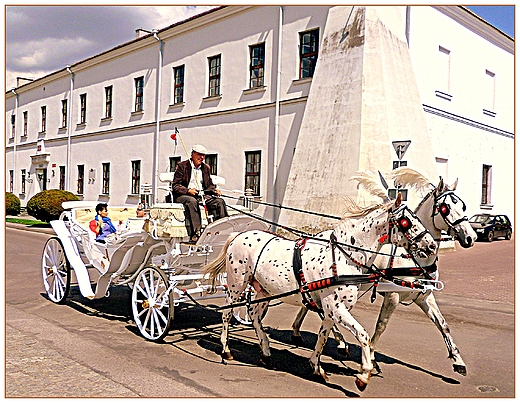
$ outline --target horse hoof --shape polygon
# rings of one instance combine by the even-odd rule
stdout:
[[[453,364],[453,368],[454,372],[455,372],[461,375],[466,376],[467,374],[466,366],[464,365],[457,364]]]
[[[266,356],[262,354],[260,355],[259,364],[261,365],[268,369],[272,369],[271,362],[271,358],[270,356]]]
[[[345,347],[338,347],[337,349],[337,353],[340,355],[348,357],[349,356],[349,352],[347,348]]]
[[[359,391],[363,392],[368,384],[368,382],[370,378],[370,373],[366,374],[368,375],[360,375],[362,374],[356,375],[356,378],[355,383]],[[361,379],[361,377],[365,378],[366,376],[366,381]]]
[[[223,360],[227,360],[230,361],[234,359],[231,353],[229,352],[225,352],[221,354],[221,356]]]
[[[382,372],[380,368],[380,367],[376,361],[372,361],[373,367],[372,371],[371,372],[372,374],[377,375],[381,374]]]
[[[291,341],[293,345],[300,347],[304,345],[303,342],[303,340],[301,336],[292,335],[291,337]]]

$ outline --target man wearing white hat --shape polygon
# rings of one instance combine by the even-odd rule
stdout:
[[[187,231],[191,242],[196,243],[200,235],[201,223],[201,217],[199,203],[203,196],[209,214],[212,214],[215,220],[224,217],[228,216],[227,209],[224,200],[217,196],[221,196],[221,191],[217,189],[212,180],[210,174],[210,166],[204,163],[204,159],[207,153],[207,149],[198,143],[192,147],[190,159],[180,162],[176,168],[172,185],[173,201],[184,205],[185,209]]]

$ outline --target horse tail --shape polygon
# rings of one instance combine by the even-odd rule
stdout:
[[[218,257],[214,261],[202,266],[202,269],[205,277],[209,274],[209,279],[213,282],[218,275],[225,271],[226,266],[226,262],[227,250],[229,246],[232,241],[237,235],[236,233],[232,233],[228,238],[221,251]]]

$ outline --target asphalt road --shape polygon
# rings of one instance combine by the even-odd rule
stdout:
[[[264,321],[271,343],[273,370],[257,366],[259,350],[254,330],[238,324],[232,328],[230,345],[236,360],[223,365],[219,356],[220,314],[213,310],[187,305],[177,309],[173,328],[162,343],[148,342],[141,337],[131,318],[129,288],[114,287],[109,298],[89,302],[74,289],[66,305],[56,305],[46,298],[41,279],[41,250],[50,235],[6,228],[6,350],[5,397],[388,397],[477,397],[496,398],[515,397],[514,322],[514,241],[480,242],[472,249],[441,253],[439,264],[445,287],[436,297],[468,368],[468,375],[464,377],[454,373],[440,333],[416,306],[398,308],[379,344],[377,357],[383,373],[373,377],[364,392],[359,392],[354,385],[354,373],[359,368],[360,351],[353,336],[349,339],[350,357],[338,356],[333,339],[329,340],[321,363],[331,380],[326,385],[313,378],[307,361],[315,341],[319,323],[317,315],[309,314],[303,325],[304,347],[291,346],[289,328],[298,308],[278,304],[270,309]],[[363,296],[352,312],[371,334],[382,298],[371,304],[368,296]],[[214,300],[212,304],[222,304],[224,300]]]

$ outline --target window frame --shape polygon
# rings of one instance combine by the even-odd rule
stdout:
[[[61,190],[65,190],[65,177],[66,167],[64,166],[59,166],[59,189]]]
[[[245,151],[245,172],[244,191],[250,188],[253,192],[253,196],[260,196],[261,172],[261,150],[254,151]],[[255,171],[248,169],[252,165],[257,165],[257,170]],[[249,161],[248,158],[253,156],[258,157],[253,161]],[[251,181],[254,182],[252,188],[250,185]]]
[[[249,51],[250,57],[249,80],[249,89],[264,87],[265,69],[265,42],[260,44],[251,45]],[[253,55],[258,48],[259,55]],[[258,59],[258,62],[254,62]]]
[[[209,165],[210,167],[210,174],[213,175],[218,175],[218,155],[219,154],[216,153],[212,154],[206,154],[205,159],[205,163]]]
[[[144,111],[144,76],[141,76],[134,79],[135,100],[134,107],[134,112],[140,112]]]
[[[484,164],[482,166],[482,184],[481,201],[481,205],[491,205],[492,202],[491,197],[492,174],[492,166]]]
[[[302,79],[311,78],[313,77],[316,65],[319,55],[319,28],[315,28],[299,33],[299,78]],[[315,51],[304,52],[304,49],[308,46],[312,47],[311,43],[314,43]],[[311,35],[311,39],[307,45],[304,39],[307,35]],[[304,61],[310,61],[309,66],[311,67],[304,67]],[[307,70],[308,74],[304,75]]]
[[[110,119],[114,116],[112,116],[113,104],[113,86],[111,85],[106,87],[105,88],[105,119]]]
[[[61,128],[66,128],[68,124],[68,101],[67,99],[63,99],[62,101],[61,99],[61,104],[62,124]]]
[[[185,80],[184,82],[185,72],[185,65],[180,65],[182,66],[173,67],[173,81],[174,85],[173,90],[173,104],[182,104],[184,101],[184,86]]]
[[[26,192],[26,187],[27,173],[26,169],[21,169],[21,187],[20,192],[21,194],[25,194]]]
[[[24,122],[23,127],[23,132],[22,136],[25,137],[27,137],[28,133],[28,111],[24,111],[23,114],[23,118]]]
[[[177,156],[173,156],[175,157],[169,157],[169,172],[175,172],[177,165],[181,162],[182,158],[183,157]]]
[[[80,124],[86,124],[87,114],[87,94],[85,93],[81,94],[80,95]]]
[[[221,67],[222,65],[221,54],[214,56],[208,58],[208,97],[217,97],[221,95]],[[218,64],[212,66],[212,62],[215,62],[218,61]]]
[[[131,194],[138,195],[140,194],[140,182],[141,164],[141,160],[135,160],[131,161]]]
[[[77,167],[77,194],[79,195],[83,195],[84,193],[84,189],[85,169],[85,165],[83,164],[78,164]]]
[[[42,106],[41,107],[41,132],[44,133],[46,132],[47,111],[46,105]]]
[[[107,195],[109,194],[110,190],[110,164],[109,162],[107,163],[102,163],[102,194]]]
[[[16,116],[17,115],[13,114],[11,116],[11,139],[14,139],[16,134]]]

